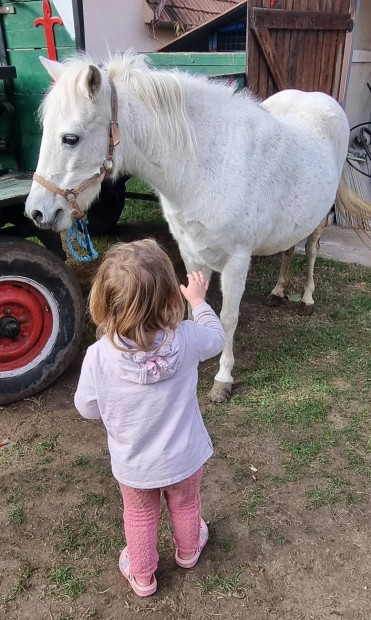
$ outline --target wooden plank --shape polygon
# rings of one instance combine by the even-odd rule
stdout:
[[[307,85],[308,79],[307,77],[310,60],[308,57],[307,52],[304,45],[305,41],[305,35],[307,31],[299,28],[299,31],[295,33],[297,38],[297,45],[298,51],[296,72],[295,87],[301,89],[307,89]],[[297,5],[300,12],[307,13],[307,0],[298,0]],[[295,2],[294,7],[295,9]]]
[[[257,39],[258,46],[259,62],[258,78],[259,90],[260,95],[264,100],[268,95],[268,91],[270,71],[269,71],[266,59],[265,59],[258,41]],[[263,8],[267,8],[269,0],[261,0],[260,5]]]
[[[18,126],[18,133],[17,137],[19,141],[20,151],[22,154],[22,166],[27,170],[35,170],[38,158],[41,140],[42,130],[41,126],[38,120],[37,112],[42,98],[42,94],[15,94],[15,101],[16,111]]]
[[[340,85],[343,66],[344,61],[344,57],[346,34],[344,31],[338,31],[337,44],[336,48],[334,65],[333,76],[330,94],[339,101],[340,91]],[[341,0],[340,7],[340,13],[345,13],[350,11],[350,5],[349,0]]]
[[[278,56],[273,44],[271,36],[267,28],[254,28],[254,33],[258,41],[270,71],[279,90],[287,88],[287,85],[281,60]]]
[[[258,43],[252,31],[250,15],[252,5],[260,4],[260,0],[251,0],[251,2],[247,4],[247,18],[246,41],[246,83],[255,95],[259,96],[259,66],[260,56]]]
[[[172,53],[150,52],[146,54],[152,61],[156,67],[180,67],[185,66],[191,69],[195,66],[209,66],[226,67],[236,69],[236,73],[240,71],[242,66],[244,70],[245,60],[245,52],[237,52],[193,53],[186,53],[180,52]]]
[[[267,63],[266,64],[267,80],[265,97],[268,97],[278,90],[276,83],[271,71],[269,69]],[[270,8],[270,0],[263,0],[262,8]],[[275,45],[275,41],[272,35],[272,32],[269,33],[272,43],[272,47],[277,53]],[[278,59],[279,57],[278,53],[277,55]]]
[[[271,29],[270,33],[277,55],[280,59],[285,81],[287,82],[287,58],[284,52],[284,45],[285,35],[290,32],[286,30]],[[275,10],[282,9],[292,8],[290,7],[286,7],[286,0],[276,0],[275,6]],[[272,86],[269,86],[267,96],[274,94],[278,89],[273,80],[271,80]]]
[[[318,38],[318,32],[309,30],[305,32],[304,43],[303,42],[307,64],[306,69],[306,82],[301,81],[301,87],[302,89],[311,91],[316,90],[315,81],[315,67]],[[307,7],[309,11],[319,11],[319,0],[308,0]]]
[[[327,31],[323,33],[323,37],[322,52],[320,62],[320,72],[319,77],[318,90],[325,92],[325,85],[327,76],[328,66],[328,60],[330,44],[330,37],[331,33]],[[325,0],[325,11],[328,11],[332,9],[332,0]]]
[[[299,31],[291,28],[291,36],[287,72],[287,82],[289,88],[296,88],[298,81],[297,74],[298,76],[298,61],[300,50]],[[297,12],[298,8],[300,5],[300,0],[293,0],[292,10]]]
[[[251,17],[253,26],[258,27],[276,29],[305,30],[311,29],[322,30],[344,30],[351,31],[353,27],[353,22],[348,15],[345,15],[332,11],[321,13],[309,11],[295,10],[291,11],[276,9],[252,8],[252,13]]]
[[[325,31],[324,35],[321,64],[321,71],[319,85],[319,90],[328,94],[331,94],[331,87],[333,70],[335,53],[337,35],[337,31]],[[332,11],[338,4],[338,0],[327,0],[326,5],[327,11]]]
[[[45,92],[50,85],[51,81],[47,72],[39,60],[39,56],[47,56],[47,52],[45,48],[40,49],[16,50],[11,50],[8,52],[9,60],[17,69],[17,78],[13,80],[14,93],[23,93],[32,94]],[[71,47],[58,49],[58,57],[61,60],[72,55],[74,51]]]
[[[258,95],[261,99],[265,99],[267,97],[268,85],[268,70],[266,61],[263,54],[262,54],[260,46],[257,40],[258,68],[258,73],[257,77],[258,83]],[[260,0],[255,2],[258,6],[262,7],[264,0]]]
[[[291,46],[292,30],[281,30],[281,36],[283,40],[283,47],[282,58],[284,59],[285,65],[286,80],[287,84],[290,84],[289,79],[289,66],[291,57]],[[292,10],[293,6],[293,0],[286,0],[285,5],[286,10]]]
[[[6,176],[0,177],[0,202],[11,200],[17,198],[21,199],[24,195],[25,198],[29,193],[31,186],[32,182],[32,178],[28,177],[24,175],[17,177],[9,175],[4,175]]]
[[[34,0],[26,2],[19,2],[15,5],[16,13],[2,16],[6,45],[7,49],[23,49],[46,48],[45,33],[43,26],[34,27],[34,20],[43,16],[42,1],[38,0]],[[68,33],[64,26],[56,25],[53,30],[57,47],[71,46],[75,49],[75,43]],[[52,16],[59,16],[58,12],[51,1],[52,12]]]
[[[324,38],[324,31],[317,31],[317,39],[316,52],[314,61],[313,90],[316,91],[320,89],[321,64],[323,44]],[[319,11],[322,12],[326,10],[326,0],[319,0]]]

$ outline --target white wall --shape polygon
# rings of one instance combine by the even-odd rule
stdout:
[[[371,121],[371,93],[367,86],[367,82],[371,83],[371,0],[358,0],[355,31],[353,37],[353,50],[350,69],[347,82],[344,103],[344,108],[351,127],[361,123]],[[351,188],[369,202],[371,202],[371,183],[367,177],[353,170],[349,165],[344,168],[346,179]],[[356,166],[365,172],[369,172],[366,163],[354,162]],[[357,133],[357,129],[351,133],[351,144]]]
[[[346,112],[351,126],[371,120],[371,94],[367,86],[367,82],[371,83],[371,0],[359,0],[356,23],[353,42],[353,52],[351,60],[351,66],[347,83],[344,108]]]
[[[152,51],[174,38],[174,31],[170,29],[158,31],[155,34],[149,30],[144,22],[144,13],[143,0],[87,0],[83,0],[86,49],[87,53],[97,60],[106,58],[107,43],[111,51],[123,51],[131,47],[140,52]]]

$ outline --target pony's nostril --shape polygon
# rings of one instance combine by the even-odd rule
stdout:
[[[41,223],[43,219],[43,215],[41,211],[37,210],[32,210],[31,212],[31,216],[34,221],[39,224],[40,223]]]

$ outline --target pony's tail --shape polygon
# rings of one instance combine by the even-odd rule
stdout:
[[[349,188],[345,180],[343,171],[341,178],[335,201],[335,214],[337,222],[341,225],[346,227],[367,230],[371,230],[371,204],[366,201]]]

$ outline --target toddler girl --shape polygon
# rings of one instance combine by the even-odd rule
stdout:
[[[127,545],[120,554],[119,568],[137,595],[146,596],[153,594],[157,587],[155,575],[158,561],[157,544],[157,531],[160,512],[160,495],[163,490],[170,516],[176,549],[175,562],[183,568],[193,568],[208,538],[207,524],[201,519],[200,487],[203,465],[212,454],[212,445],[201,415],[197,398],[198,363],[220,353],[224,343],[224,333],[219,319],[205,300],[208,283],[201,272],[188,273],[188,286],[179,286],[171,260],[154,240],[148,240],[116,244],[107,253],[94,279],[89,300],[90,315],[104,335],[86,351],[75,397],[75,406],[83,417],[102,420],[106,428],[113,475],[118,480],[124,503],[124,527]],[[182,293],[192,308],[194,321],[183,320],[185,306]]]

